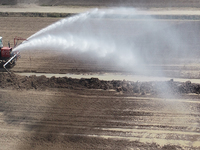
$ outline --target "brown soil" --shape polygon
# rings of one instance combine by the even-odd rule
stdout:
[[[160,1],[156,0],[144,0],[140,1],[136,0],[126,0],[122,1],[118,0],[100,0],[102,1],[96,0],[75,0],[77,1],[71,0],[8,0],[10,1],[4,0],[0,0],[0,4],[5,5],[27,4],[31,4],[31,3],[35,4],[52,6],[61,5],[81,6],[125,6],[144,7],[199,7],[200,5],[198,0],[192,0],[188,1],[176,0],[177,1],[171,0],[164,0]]]
[[[161,149],[200,149],[200,142],[199,97],[200,85],[189,82],[182,83],[171,80],[166,82],[139,82],[117,81],[102,81],[96,78],[87,79],[55,78],[47,78],[43,76],[38,77],[34,76],[27,77],[23,76],[18,76],[14,74],[0,73],[0,141],[1,149],[10,150],[17,149],[21,150],[34,149],[82,149]],[[113,64],[103,63],[99,64],[93,59],[88,60],[79,56],[68,55],[66,56],[59,52],[53,54],[49,52],[45,53],[38,50],[21,52],[21,59],[18,60],[17,65],[11,70],[14,72],[36,72],[59,73],[110,72],[120,72],[127,71],[122,68],[118,68]],[[1,26],[0,30],[1,34],[4,38],[4,46],[9,40],[13,46],[12,39],[16,36],[27,38],[37,31],[60,19],[57,18],[40,18],[18,17],[0,17]],[[163,65],[166,71],[170,76],[187,77],[199,77],[199,66],[198,62],[194,64],[184,62],[182,63],[167,63]],[[192,28],[184,20],[182,31],[187,31],[187,36],[194,32],[198,32],[198,21],[192,22]],[[150,65],[150,68],[156,69],[156,65]],[[197,40],[194,45],[198,47]]]
[[[80,89],[81,88],[93,89],[110,90],[114,90],[118,92],[122,92],[128,94],[135,95],[133,94],[142,95],[151,94],[151,95],[168,94],[168,95],[173,94],[194,93],[199,94],[200,92],[200,84],[191,83],[190,81],[185,82],[174,82],[172,78],[170,81],[155,82],[157,81],[151,82],[144,82],[122,81],[118,80],[108,81],[99,80],[98,78],[84,79],[85,78],[79,79],[74,79],[66,77],[61,77],[57,78],[53,76],[54,77],[48,78],[44,75],[38,77],[34,75],[29,77],[25,76],[19,76],[14,74],[2,73],[0,75],[0,87],[3,88],[8,88],[22,90],[26,89],[27,90],[33,89],[38,90],[44,90],[54,88]]]
[[[0,73],[0,128],[1,137],[0,142],[3,149],[9,150],[14,148],[22,150],[29,149],[124,149],[132,148],[135,149],[189,149],[198,149],[200,143],[198,142],[200,137],[199,132],[199,95],[183,95],[183,93],[192,91],[197,84],[191,84],[190,82],[182,83],[177,83],[172,81],[166,82],[154,82],[144,83],[120,81],[101,81],[95,78],[87,79],[55,78],[47,78],[43,76],[38,77],[34,76],[27,77],[12,75],[5,73]],[[164,88],[167,85],[173,88],[176,94],[172,93]],[[161,88],[165,94],[172,95],[167,98],[162,98]],[[154,85],[158,85],[160,89]]]

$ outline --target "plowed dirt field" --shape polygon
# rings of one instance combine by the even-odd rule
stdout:
[[[25,91],[2,89],[0,91],[1,98],[0,105],[1,114],[0,119],[0,128],[1,136],[0,141],[2,149],[18,149],[22,150],[29,149],[113,149],[175,149],[199,149],[200,144],[199,142],[200,138],[199,127],[200,123],[199,116],[199,109],[200,105],[199,100],[199,96],[188,96],[186,95],[181,98],[171,99],[165,99],[154,96],[128,96],[115,91],[98,90],[82,88],[78,89],[66,89],[56,88],[44,91],[31,90]]]
[[[40,150],[47,149],[105,149],[163,149],[167,150],[178,149],[200,149],[200,108],[199,85],[194,85],[189,82],[182,84],[177,83],[175,87],[177,91],[173,93],[164,88],[164,84],[160,84],[158,91],[154,91],[142,90],[145,86],[139,82],[135,81],[133,85],[124,81],[109,83],[100,82],[98,79],[84,80],[77,80],[69,78],[58,78],[34,77],[11,76],[1,72],[0,80],[0,149],[9,150],[17,149],[21,150],[34,149]],[[39,49],[32,51],[25,51],[21,52],[21,59],[17,60],[17,65],[11,69],[14,72],[32,72],[55,73],[74,73],[125,72],[129,72],[112,64],[99,63],[92,59],[82,58],[82,55],[65,55],[58,51],[54,53],[46,51],[42,53]],[[1,35],[4,39],[4,46],[8,40],[13,47],[12,39],[16,36],[26,38],[43,28],[59,20],[59,18],[4,17],[0,17],[1,26],[0,31]],[[199,62],[191,63],[191,60],[184,61],[180,60],[178,63],[168,62],[162,66],[167,75],[171,77],[180,77],[199,78]],[[178,29],[185,31],[185,37],[194,32],[199,32],[199,21],[174,20],[169,22],[174,26],[178,25]],[[198,47],[199,40],[191,41],[191,47]],[[148,69],[156,70],[157,65],[151,64]],[[157,94],[162,90],[164,94]],[[149,83],[145,83],[144,85],[149,85]]]

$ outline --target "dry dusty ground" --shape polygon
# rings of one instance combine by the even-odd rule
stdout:
[[[29,13],[33,12],[48,13],[72,13],[74,14],[81,13],[97,8],[102,9],[106,9],[111,8],[109,9],[117,8],[116,6],[111,7],[99,6],[87,6],[83,7],[79,6],[53,6],[55,7],[47,6],[40,6],[33,4],[28,4],[30,5],[25,4],[22,4],[18,5],[10,6],[4,5],[0,5],[0,12],[6,12],[25,13],[23,12]],[[161,15],[199,15],[200,10],[197,8],[192,7],[188,8],[183,7],[183,8],[174,7],[170,8],[166,7],[168,8],[151,7],[153,8],[135,8],[143,14],[149,14],[156,15],[154,14]]]
[[[155,0],[144,0],[140,1],[136,0],[122,0],[124,1],[118,0],[76,0],[77,1],[71,0],[8,0],[0,0],[0,4],[4,5],[8,5],[35,4],[45,6],[82,6],[80,7],[87,6],[118,6],[145,7],[160,7],[164,8],[178,7],[193,7],[198,8],[200,5],[199,1],[197,0],[161,0],[163,1]]]
[[[41,77],[43,82],[37,82],[43,88],[36,88],[35,83],[31,80],[21,77],[16,78],[15,83],[11,78],[2,77],[6,80],[1,80],[0,97],[0,149],[10,150],[15,149],[23,150],[30,149],[129,149],[195,149],[200,149],[200,122],[199,117],[200,115],[199,94],[187,94],[179,93],[172,97],[164,98],[160,95],[150,93],[146,94],[142,92],[136,93],[126,93],[120,85],[118,89],[110,89],[101,87],[101,89],[90,88],[91,83],[87,83],[87,86],[79,86],[80,83],[75,85],[70,80],[67,86],[50,87],[44,88],[45,84],[47,83],[48,79]],[[11,70],[15,72],[28,72],[32,71],[37,72],[66,73],[101,72],[119,72],[122,70],[111,65],[95,65],[95,60],[88,61],[75,58],[73,55],[65,56],[61,53],[57,52],[56,54],[46,53],[37,50],[32,52],[28,51],[21,52],[22,58],[18,61],[16,66]],[[27,38],[34,33],[52,23],[58,20],[58,18],[40,18],[0,17],[1,26],[0,32],[4,39],[4,46],[7,41],[11,41],[16,36]],[[184,63],[172,64],[166,63],[166,71],[171,73],[171,76],[198,77],[199,64]],[[188,25],[188,21],[182,21],[183,29],[188,26],[187,35],[194,32],[192,29],[196,28],[195,33],[198,29],[199,21],[195,21],[192,28]],[[55,79],[58,85],[63,85],[63,79]],[[25,88],[20,87],[21,83]]]
[[[1,105],[0,128],[1,136],[0,141],[2,149],[8,150],[15,149],[23,150],[30,149],[106,149],[166,149],[170,150],[175,149],[199,149],[200,144],[199,142],[200,138],[199,127],[200,123],[199,116],[199,96],[176,99],[167,99],[146,97],[127,97],[123,95],[116,95],[115,92],[104,91],[84,89],[60,89],[59,88],[43,91],[34,91],[36,90],[22,91],[0,89],[1,99],[0,101]]]
[[[1,148],[6,150],[15,149],[23,150],[30,149],[125,149],[166,149],[170,150],[175,149],[200,149],[200,129],[199,110],[200,106],[199,99],[199,95],[191,93],[194,92],[200,92],[200,85],[194,84],[187,82],[182,84],[171,81],[169,82],[159,82],[143,83],[119,81],[105,82],[97,79],[83,80],[85,79],[77,80],[69,78],[57,78],[53,77],[49,79],[44,76],[38,77],[33,76],[29,77],[23,77],[1,73],[0,78],[1,87],[0,92],[0,127],[1,139],[0,137]],[[164,87],[161,95],[157,94],[155,84],[159,84],[159,88],[168,84],[173,91],[166,91]]]

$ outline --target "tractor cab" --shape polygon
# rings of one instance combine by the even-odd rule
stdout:
[[[11,68],[12,67],[16,64],[15,63],[20,56],[18,51],[13,51],[12,47],[10,47],[10,43],[8,43],[8,47],[4,47],[3,44],[2,37],[0,37],[0,68],[2,67],[6,68],[4,69],[9,72],[6,67],[7,66]]]
[[[3,47],[2,38],[1,36],[0,39],[0,59],[4,59],[4,60],[9,58],[14,55],[12,53],[12,48],[10,47]]]
[[[8,69],[7,70],[6,66],[10,68],[14,66],[17,60],[20,56],[20,52],[18,51],[13,51],[12,47],[10,47],[10,43],[8,41],[8,47],[4,47],[3,44],[2,38],[0,35],[0,68],[2,68],[2,67],[9,73],[10,73]],[[20,40],[24,40],[22,41],[27,40],[19,37],[15,37],[14,40],[14,47],[18,46],[17,45],[16,41]]]
[[[13,56],[12,49],[11,47],[5,47],[1,48],[0,52],[1,50],[1,57],[4,58],[11,58],[9,57]]]

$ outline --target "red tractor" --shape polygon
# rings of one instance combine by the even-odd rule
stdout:
[[[15,64],[17,60],[20,56],[19,52],[17,51],[13,51],[12,47],[10,47],[10,43],[8,43],[8,47],[3,47],[2,38],[1,36],[0,38],[0,66],[3,67],[9,72],[6,67],[7,66],[9,68],[13,67]],[[15,47],[16,45],[15,41],[18,40],[22,40],[19,38],[15,38],[14,41]]]

